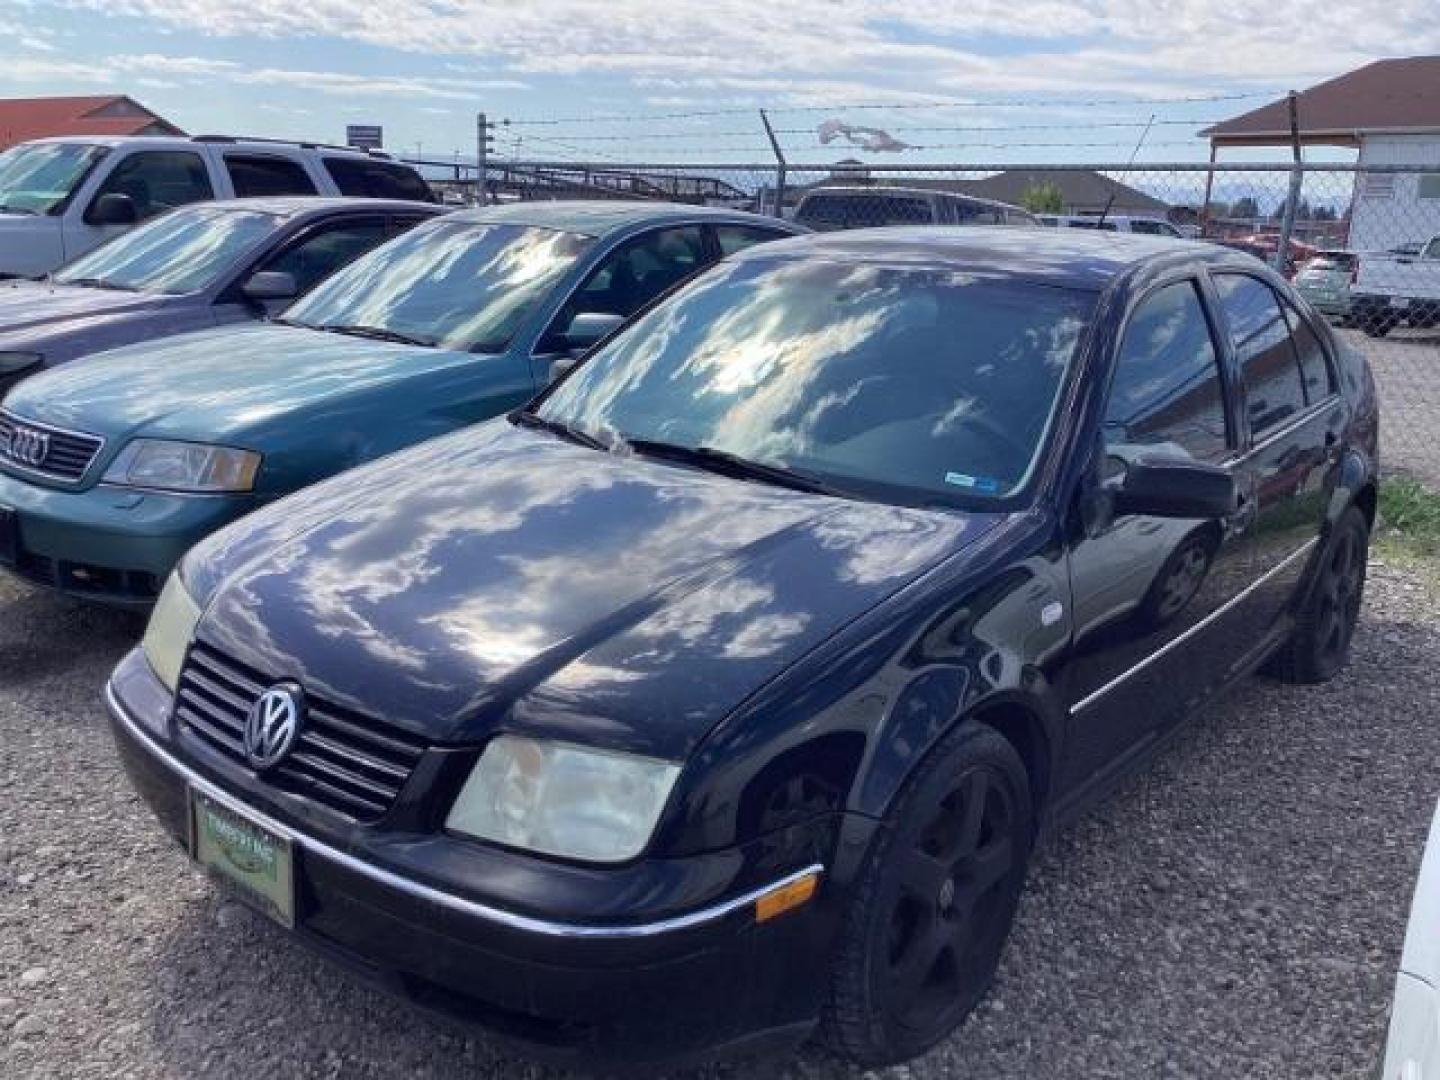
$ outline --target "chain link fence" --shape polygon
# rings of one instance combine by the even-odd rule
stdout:
[[[785,217],[821,229],[920,224],[998,224],[1155,233],[1216,242],[1253,254],[1281,270],[1335,327],[1342,340],[1367,353],[1384,405],[1384,466],[1440,487],[1440,164],[1378,166],[1257,164],[876,166],[847,161],[833,165],[596,163],[501,160],[486,166],[483,189],[486,202],[565,198],[618,198],[719,205]],[[433,182],[451,202],[474,203],[480,190],[473,164],[423,163]]]

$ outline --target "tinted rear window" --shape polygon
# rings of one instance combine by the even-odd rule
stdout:
[[[797,213],[795,220],[812,228],[823,230],[921,224],[930,224],[934,218],[930,201],[921,197],[868,192],[851,194],[818,194],[807,196]]]
[[[325,166],[342,195],[428,201],[435,201],[429,187],[415,170],[398,164],[365,159],[332,157],[323,159]]]

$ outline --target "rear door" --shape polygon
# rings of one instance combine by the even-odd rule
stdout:
[[[1237,271],[1211,274],[1217,305],[1240,374],[1246,447],[1240,466],[1255,497],[1246,537],[1246,560],[1254,591],[1247,607],[1261,634],[1284,632],[1282,616],[1301,579],[1308,554],[1316,543],[1335,481],[1346,409],[1338,394],[1335,370],[1325,339],[1289,301],[1261,277]]]

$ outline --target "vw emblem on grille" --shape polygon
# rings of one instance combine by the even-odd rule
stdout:
[[[257,770],[265,770],[277,765],[291,750],[297,738],[304,715],[303,695],[300,688],[292,684],[279,684],[265,691],[256,701],[247,715],[244,731],[244,748],[247,759]]]
[[[50,437],[47,433],[29,428],[16,426],[9,436],[9,453],[11,457],[22,464],[34,467],[43,465],[50,451]]]

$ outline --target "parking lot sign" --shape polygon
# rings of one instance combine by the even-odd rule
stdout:
[[[346,125],[346,145],[356,148],[377,150],[383,148],[383,128],[379,125]]]

